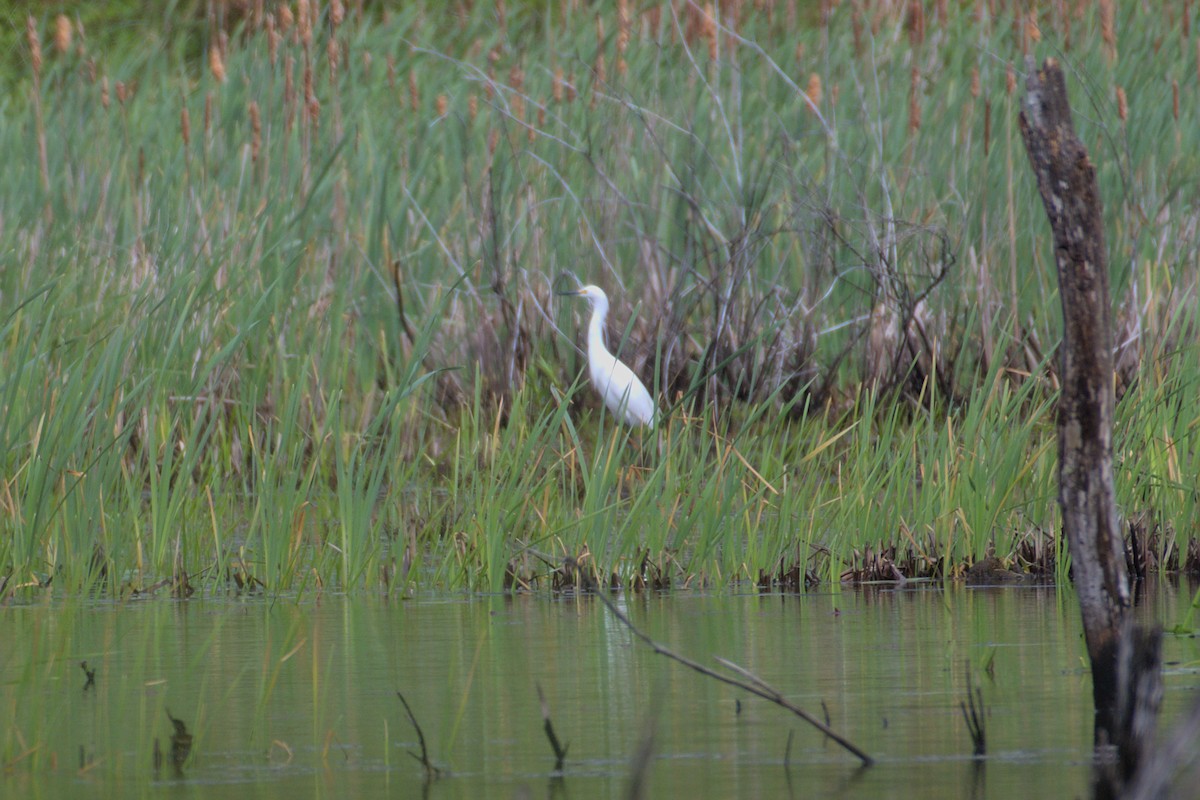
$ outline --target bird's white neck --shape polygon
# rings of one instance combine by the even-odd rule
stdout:
[[[606,355],[610,355],[605,345],[604,336],[604,323],[608,308],[607,303],[595,302],[588,330],[588,343],[589,351]]]

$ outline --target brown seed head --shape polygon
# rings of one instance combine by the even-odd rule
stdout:
[[[327,42],[326,53],[329,69],[329,75],[331,83],[336,80],[340,54],[340,49],[335,37],[331,36]]]
[[[811,103],[813,107],[819,108],[822,100],[822,82],[820,76],[815,72],[810,74],[805,92],[808,99]]]
[[[36,23],[32,15],[27,16],[26,34],[28,45],[30,49],[32,66],[35,76],[40,75],[42,67],[42,52],[39,34],[37,28]]]
[[[294,22],[294,15],[289,6],[285,3],[279,5],[277,10],[278,28],[282,33],[286,33],[292,26]]]
[[[1177,79],[1173,79],[1172,84],[1173,112],[1173,117],[1176,122],[1179,120],[1180,106],[1179,84]]]
[[[1014,65],[1010,62],[1006,68],[1006,79],[1005,77],[1006,94],[1011,96],[1014,92],[1016,87],[1016,77]]]
[[[1113,0],[1099,0],[1102,38],[1104,43],[1106,55],[1111,62],[1117,58],[1117,43],[1115,29],[1115,9]]]
[[[564,95],[563,76],[563,71],[561,67],[556,67],[554,73],[552,84],[552,97],[556,103],[562,103]]]
[[[298,0],[298,6],[297,23],[299,31],[299,36],[306,49],[311,48],[312,40],[312,27],[310,15],[310,4],[309,0]]]
[[[181,108],[180,122],[181,136],[185,149],[190,145],[190,117],[186,104]]]
[[[332,27],[336,30],[343,22],[345,14],[343,3],[339,0],[331,0],[329,11],[329,17]]]
[[[435,108],[438,117],[446,117],[448,110],[448,97],[443,93],[437,96],[435,100]]]
[[[64,14],[60,14],[56,17],[55,38],[55,47],[59,54],[66,54],[70,49],[72,38],[72,25],[70,19]]]
[[[267,31],[269,55],[270,63],[274,66],[277,62],[279,46],[283,35],[273,24],[273,17],[268,17],[268,31]]]
[[[707,45],[708,54],[710,61],[716,61],[718,54],[718,37],[717,12],[714,6],[714,3],[710,1],[706,6],[702,24],[702,37],[705,41]]]
[[[226,73],[222,57],[219,48],[215,44],[210,47],[209,56],[209,62],[210,70],[215,79],[220,83],[224,82],[226,78]]]
[[[251,148],[252,161],[256,163],[259,158],[261,147],[261,123],[259,107],[257,101],[251,101],[248,108],[248,112],[250,120],[252,133]]]
[[[410,70],[408,77],[408,83],[410,99],[410,104],[413,111],[419,110],[420,102],[420,97],[418,81],[415,70]]]
[[[977,99],[980,95],[981,91],[981,81],[978,66],[972,68],[970,83],[970,93],[972,97]]]
[[[1122,87],[1118,86],[1116,89],[1116,94],[1118,110],[1118,117],[1123,122],[1127,120],[1128,112],[1126,92]]]
[[[108,109],[110,105],[110,101],[109,86],[107,76],[103,76],[101,79],[101,102],[103,108]]]

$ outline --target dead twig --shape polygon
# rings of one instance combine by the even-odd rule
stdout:
[[[639,629],[601,591],[595,594],[621,623],[627,627],[634,636],[642,641],[658,654],[666,657],[696,672],[774,703],[799,717],[833,740],[860,760],[863,766],[870,766],[875,762],[869,755],[808,712],[792,703],[781,693],[746,669],[727,660],[718,658],[718,662],[730,670],[746,678],[741,680],[719,673],[688,658],[675,653],[657,642]],[[566,567],[577,570],[578,566],[572,559],[568,559]]]
[[[404,707],[411,723],[416,731],[420,747],[420,756],[409,751],[409,755],[422,764],[425,771],[426,781],[442,777],[443,771],[434,765],[429,758],[426,742],[421,728],[409,704],[401,692],[397,691],[397,695]]]
[[[977,759],[986,755],[985,707],[983,702],[981,688],[973,684],[969,662],[966,666],[967,694],[967,701],[960,701],[960,706],[970,735],[973,743],[973,754]]]
[[[554,770],[559,773],[563,770],[565,758],[569,747],[569,742],[565,745],[560,742],[554,730],[550,716],[549,707],[540,684],[535,684],[544,723],[544,730],[549,741],[556,758]]]

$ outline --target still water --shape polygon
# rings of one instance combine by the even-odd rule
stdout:
[[[30,798],[108,797],[337,798],[425,796],[430,798],[629,797],[633,758],[642,742],[653,743],[644,797],[1078,797],[1087,795],[1092,729],[1090,687],[1074,596],[1049,588],[866,588],[802,595],[626,595],[617,602],[641,629],[670,649],[711,666],[718,655],[742,665],[812,712],[879,761],[869,769],[786,711],[674,664],[637,641],[596,598],[372,598],[155,600],[108,604],[55,601],[0,608],[0,796]],[[1193,637],[1166,637],[1165,727],[1197,697],[1200,646]],[[975,763],[962,711],[968,667],[987,704],[987,759]],[[1139,613],[1172,626],[1184,618],[1192,597],[1188,586],[1158,586]],[[431,759],[446,775],[428,784],[413,754],[420,745],[396,693],[403,692],[424,732]],[[570,746],[563,773],[556,774],[536,695],[542,687],[557,735]],[[192,753],[178,774],[170,765],[172,725],[168,712],[186,726]],[[156,741],[165,763],[154,768]],[[89,687],[82,661],[95,673]]]

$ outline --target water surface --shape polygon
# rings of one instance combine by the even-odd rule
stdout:
[[[877,588],[802,595],[628,595],[617,600],[635,623],[662,644],[710,666],[719,655],[746,667],[831,725],[879,761],[870,769],[783,709],[686,670],[639,643],[596,598],[515,597],[399,599],[325,596],[316,601],[257,598],[112,603],[51,601],[0,608],[0,794],[33,798],[203,796],[258,798],[424,796],[438,798],[627,797],[634,754],[645,740],[653,742],[646,797],[1009,797],[1035,790],[1038,797],[1087,795],[1092,729],[1090,682],[1073,593],[1043,588]],[[1167,726],[1195,696],[1200,649],[1195,638],[1167,637],[1164,718]],[[987,705],[988,758],[976,762],[961,709],[969,669]],[[1162,586],[1139,613],[1175,624],[1192,598],[1186,588]],[[432,758],[448,775],[427,785],[420,764],[408,755],[420,748],[396,693],[403,691],[423,729]],[[558,736],[570,745],[565,771],[557,776],[536,696],[542,686]],[[192,734],[192,754],[178,775],[170,764],[170,711]],[[96,673],[87,689],[82,660]],[[154,768],[155,740],[166,762]]]

